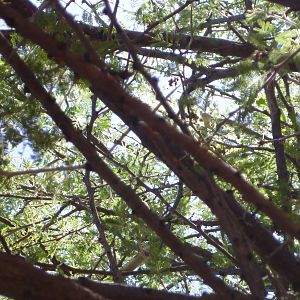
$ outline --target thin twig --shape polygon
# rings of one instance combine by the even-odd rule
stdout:
[[[51,168],[50,168],[30,169],[18,171],[7,171],[0,169],[0,176],[12,177],[26,175],[35,175],[41,173],[45,173],[61,171],[71,171],[85,168],[85,164],[81,164],[83,165],[67,166],[63,166]]]
[[[111,249],[111,247],[108,242],[106,238],[104,225],[103,224],[97,211],[94,198],[94,191],[91,185],[90,178],[90,171],[86,170],[84,178],[84,181],[87,189],[89,200],[90,207],[93,219],[93,221],[98,231],[100,237],[99,240],[103,247],[104,247],[109,263],[111,269],[114,282],[122,283],[124,280],[122,275],[118,268],[117,263]]]

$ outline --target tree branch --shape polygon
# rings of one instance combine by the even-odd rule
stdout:
[[[299,1],[295,0],[266,0],[272,3],[277,4],[284,5],[282,6],[288,7],[295,11],[296,11],[300,10],[300,5]]]
[[[26,175],[35,175],[40,173],[44,173],[62,171],[71,171],[85,168],[85,165],[83,164],[84,165],[67,166],[63,166],[51,168],[30,169],[29,169],[21,171],[7,171],[0,169],[0,176],[12,177]]]
[[[60,276],[54,276],[50,275],[45,272],[34,267],[23,259],[23,258],[2,253],[0,253],[0,267],[1,271],[0,276],[0,290],[1,294],[11,298],[21,300],[25,299],[38,300],[42,299],[47,300],[62,300],[66,299],[79,300],[85,299],[86,300],[101,300],[108,299],[95,293],[72,280],[64,278]]]

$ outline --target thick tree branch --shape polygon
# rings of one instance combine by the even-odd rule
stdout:
[[[67,299],[78,300],[101,300],[108,299],[94,292],[93,292],[72,280],[64,278],[60,276],[53,276],[46,273],[45,272],[34,267],[23,259],[23,258],[2,253],[0,253],[0,267],[1,271],[0,276],[0,290],[1,294],[14,299],[21,300],[27,299],[38,300],[42,299],[47,300],[63,300]]]
[[[92,281],[83,277],[78,280],[79,283],[93,291],[105,296],[112,300],[116,299],[131,300],[141,300],[139,299],[148,300],[220,300],[226,300],[229,298],[213,294],[208,295],[204,295],[200,297],[171,293],[166,291],[149,289],[142,288],[130,286],[121,285],[105,283]]]
[[[300,4],[298,0],[266,0],[272,3],[283,5],[283,6],[288,7],[295,11],[296,11],[300,10]]]
[[[138,47],[145,47],[156,46],[154,44],[162,41],[166,42],[165,48],[190,50],[200,52],[205,52],[218,54],[224,56],[234,56],[243,58],[247,58],[255,51],[255,47],[249,43],[240,43],[228,40],[215,38],[197,36],[191,37],[190,35],[180,34],[173,32],[163,32],[158,34],[148,33],[126,30],[124,30],[130,40]],[[100,29],[83,23],[81,23],[82,28],[87,35],[93,40],[107,40],[107,35],[106,31]],[[120,38],[118,34],[113,34],[112,39],[120,42]]]
[[[281,187],[283,200],[282,199],[283,204],[283,208],[286,212],[290,212],[290,207],[288,202],[289,196],[289,176],[286,162],[284,140],[282,140],[281,124],[280,117],[281,113],[279,108],[277,102],[275,94],[275,81],[273,80],[265,86],[265,91],[266,97],[270,112],[271,118],[273,142],[275,151],[276,164],[278,176],[279,183]]]
[[[117,300],[121,299],[128,300],[135,300],[139,299],[152,300],[216,300],[229,300],[229,297],[212,294],[210,295],[196,296],[192,296],[149,289],[116,284],[101,283],[82,278],[78,280],[73,280],[57,276],[50,275],[26,262],[22,257],[10,255],[4,253],[0,253],[0,266],[1,270],[0,279],[0,289],[2,294],[13,299],[22,300],[28,299],[37,300],[45,299],[46,300],[64,300],[68,299],[81,300],[101,300],[108,299]]]
[[[155,46],[156,42],[166,41],[166,48],[181,49],[185,49],[202,52],[215,53],[224,56],[233,56],[245,58],[249,57],[255,51],[255,47],[249,43],[240,43],[233,41],[222,39],[206,37],[196,36],[191,37],[190,35],[178,34],[174,32],[163,32],[158,34],[133,31],[128,30],[124,30],[129,39],[137,46],[140,47]],[[84,23],[79,23],[82,30],[92,39],[101,41],[106,41],[109,36],[107,30],[91,26]],[[11,0],[11,7],[17,9],[26,19],[36,12],[37,8],[31,3],[25,0]],[[122,40],[117,32],[109,37],[118,42],[122,41]],[[241,19],[241,16],[237,16],[237,20]],[[215,21],[216,24],[221,21]]]

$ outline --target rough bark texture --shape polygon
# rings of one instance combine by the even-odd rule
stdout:
[[[300,4],[298,0],[268,0],[268,1],[273,3],[278,4],[291,8],[291,9],[296,11],[300,10]]]
[[[31,299],[32,300],[80,300],[103,300],[108,299],[89,290],[69,279],[64,278],[60,276],[54,276],[50,275],[45,272],[34,267],[23,259],[23,258],[2,253],[0,253],[0,293],[8,297],[19,300]]]

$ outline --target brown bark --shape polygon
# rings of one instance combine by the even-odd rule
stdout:
[[[213,300],[218,299],[222,300],[233,299],[227,297],[213,294],[200,297],[185,295],[150,289],[140,288],[117,284],[100,283],[83,278],[77,280],[73,280],[59,276],[51,275],[35,267],[26,261],[22,257],[10,255],[4,253],[0,253],[0,294],[18,300],[24,300],[28,299],[35,300],[101,300],[109,299],[116,300],[120,299],[127,300],[135,300],[139,299],[150,300],[162,300],[166,299],[171,300]]]
[[[228,40],[208,37],[196,36],[191,37],[190,35],[180,34],[173,32],[164,32],[157,34],[140,32],[136,31],[125,30],[125,32],[128,36],[130,40],[134,42],[136,46],[143,47],[150,46],[158,42],[164,41],[168,44],[167,48],[180,49],[186,49],[203,52],[214,53],[224,56],[235,56],[243,58],[249,57],[255,50],[254,44],[246,43],[240,43]],[[86,34],[92,39],[106,41],[108,37],[114,39],[119,42],[122,42],[118,33],[108,36],[107,30],[81,23],[80,26],[84,32]],[[23,17],[27,18],[33,15],[38,10],[31,2],[24,0],[12,0],[10,6],[18,11]]]
[[[34,267],[23,259],[23,258],[2,253],[0,253],[0,294],[18,300],[23,300],[27,299],[36,300],[84,300],[103,300],[107,298],[95,293],[71,280],[60,276],[54,276]]]
[[[269,2],[282,5],[286,7],[288,7],[295,11],[296,11],[300,10],[300,4],[298,0],[268,0]]]
[[[83,277],[82,279],[79,279],[79,283],[95,292],[96,292],[109,298],[109,299],[136,300],[141,300],[139,299],[148,300],[227,300],[229,297],[212,294],[208,295],[204,294],[202,297],[196,296],[191,296],[179,294],[172,293],[165,291],[135,287],[116,284],[112,284],[92,281]]]
[[[135,31],[125,30],[125,32],[129,38],[136,46],[143,47],[150,46],[155,43],[163,41],[170,44],[166,47],[176,49],[187,49],[202,52],[215,53],[224,56],[234,56],[243,58],[247,58],[255,51],[255,47],[253,45],[246,43],[240,43],[228,40],[222,39],[198,36],[191,37],[190,35],[180,34],[173,32],[164,32],[157,34],[139,32]],[[81,26],[84,31],[91,39],[100,40],[107,40],[107,35],[105,31],[100,29],[97,27],[93,27],[82,23]],[[117,33],[112,38],[120,41]]]
[[[265,91],[266,97],[270,112],[272,129],[272,135],[274,142],[275,156],[279,185],[282,186],[283,195],[282,206],[285,211],[288,212],[290,211],[289,198],[289,176],[286,162],[285,151],[285,142],[281,140],[282,136],[280,116],[281,114],[276,98],[275,91],[275,81],[273,80],[265,86]]]

